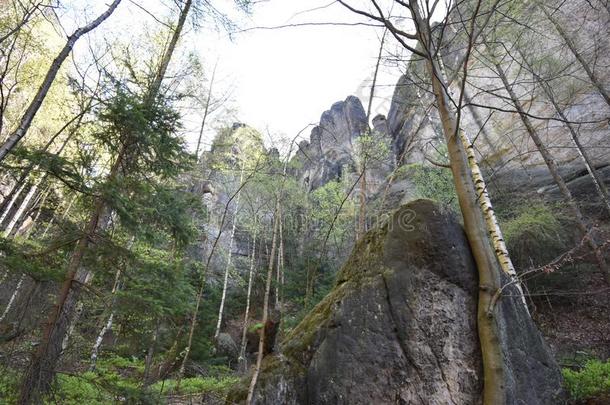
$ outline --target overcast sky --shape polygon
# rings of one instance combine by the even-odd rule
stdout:
[[[195,49],[209,67],[219,60],[218,70],[224,86],[233,88],[233,95],[239,120],[264,132],[268,129],[275,136],[295,137],[296,133],[307,125],[318,121],[322,112],[334,103],[352,95],[360,97],[366,108],[370,82],[377,56],[381,32],[379,28],[363,26],[305,26],[268,30],[247,28],[258,27],[273,27],[290,24],[311,23],[348,23],[362,20],[331,0],[271,0],[254,5],[251,15],[233,14],[240,28],[248,30],[234,34],[231,41],[227,32],[206,26],[196,32],[191,30],[181,43],[181,47]],[[154,26],[154,20],[128,0],[124,0],[115,14],[96,35],[102,35],[106,32],[116,33],[127,29],[128,34],[143,24]],[[379,85],[378,97],[375,101],[372,116],[379,112],[386,115],[393,86],[397,80],[401,70],[394,67],[382,69]],[[91,17],[103,9],[106,2],[90,0],[71,0],[77,9]],[[133,0],[162,17],[167,17],[169,10],[161,5],[163,0]],[[309,130],[303,133],[308,138]]]

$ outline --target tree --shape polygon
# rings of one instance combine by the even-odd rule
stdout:
[[[449,84],[453,81],[446,78],[439,58],[443,37],[441,28],[440,35],[431,25],[431,18],[440,2],[424,2],[425,12],[419,1],[403,1],[399,3],[413,20],[414,32],[407,32],[395,26],[376,1],[370,0],[375,14],[355,8],[342,0],[338,2],[353,12],[382,23],[402,46],[416,56],[422,59],[425,64],[443,129],[455,186],[467,236],[478,268],[480,286],[478,309],[478,328],[484,368],[484,404],[505,404],[512,394],[506,391],[505,377],[511,366],[505,360],[503,349],[506,344],[500,332],[500,326],[505,322],[495,305],[497,291],[501,291],[504,276],[514,278],[515,274],[487,193],[487,189],[470,143],[460,128],[460,119],[463,91],[457,104],[449,92]],[[468,60],[481,29],[476,20],[482,13],[482,1],[477,1],[472,11],[468,10],[470,20],[466,53],[457,65],[467,72]],[[486,10],[488,22],[499,2],[495,2]],[[409,41],[416,41],[417,47],[409,46]],[[443,24],[446,25],[450,9]]]
[[[496,72],[509,96],[510,101],[514,106],[528,134],[534,143],[559,189],[566,203],[572,212],[576,224],[580,232],[582,237],[586,239],[588,244],[595,256],[598,266],[605,277],[608,283],[610,283],[610,273],[603,255],[589,231],[583,215],[565,181],[559,172],[558,166],[554,157],[537,132],[525,111],[505,72],[493,51],[490,51]]]
[[[116,212],[124,225],[136,228],[142,226],[135,220],[139,211],[145,213],[152,202],[175,204],[175,202],[161,199],[160,189],[151,188],[148,183],[151,175],[161,179],[186,169],[189,161],[178,159],[183,148],[183,143],[174,137],[179,117],[160,97],[151,103],[146,96],[131,95],[119,87],[114,95],[99,112],[99,120],[105,124],[100,136],[113,148],[114,160],[103,181],[99,185],[98,194],[94,199],[88,221],[76,240],[76,244],[67,266],[65,279],[58,296],[55,308],[49,315],[40,344],[34,355],[33,360],[23,380],[20,403],[26,404],[38,401],[41,395],[48,391],[55,372],[55,366],[61,354],[62,343],[72,322],[72,318],[78,304],[80,291],[91,277],[90,270],[83,268],[82,264],[92,245],[109,223],[111,212]],[[146,191],[156,191],[154,200],[148,200]],[[125,205],[125,193],[132,196],[130,205]],[[144,204],[139,208],[137,202]]]
[[[90,23],[83,27],[77,29],[73,34],[69,36],[66,43],[49,68],[44,80],[36,94],[22,117],[18,127],[0,147],[0,162],[4,160],[7,155],[27,133],[37,113],[45,99],[63,63],[70,54],[75,44],[82,36],[95,29],[113,13],[122,0],[114,0],[107,10]]]

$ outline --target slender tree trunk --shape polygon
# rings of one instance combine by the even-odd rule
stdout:
[[[547,81],[541,78],[538,74],[534,72],[533,67],[522,52],[518,51],[523,61],[532,72],[535,79],[540,85],[549,101],[550,101],[559,117],[563,120],[563,124],[567,127],[572,141],[583,163],[593,182],[597,192],[601,200],[604,204],[610,215],[610,200],[607,189],[603,180],[599,175],[595,167],[586,150],[581,143],[576,129],[569,121],[563,109],[556,100],[553,90]]]
[[[179,40],[192,4],[192,0],[187,0],[182,10],[181,10],[177,25],[173,33],[168,46],[164,54],[155,77],[150,87],[149,92],[150,97],[153,98],[157,96],[161,88],[162,82],[165,76]]]
[[[279,237],[278,246],[277,264],[276,275],[275,302],[275,308],[281,311],[282,307],[282,299],[283,285],[284,273],[283,275],[284,267],[284,252],[283,229],[283,217],[281,204],[280,203],[278,214],[279,218],[278,239]],[[280,315],[280,322],[282,318]]]
[[[259,373],[260,373],[261,366],[264,353],[265,335],[265,326],[267,323],[269,316],[269,306],[271,285],[277,241],[279,224],[279,213],[280,201],[279,203],[279,196],[276,201],[276,206],[274,216],[274,221],[272,241],[271,252],[269,256],[269,262],[266,283],[263,307],[263,317],[262,322],[263,326],[260,330],[259,346],[258,347],[257,359],[254,371],[250,384],[247,397],[246,404],[250,405],[252,401]]]
[[[508,275],[515,283],[521,294],[522,301],[527,311],[527,306],[520,285],[516,280],[517,276],[515,269],[506,246],[505,241],[491,202],[487,187],[478,163],[473,145],[465,132],[459,129],[456,134],[460,139],[467,157],[472,178],[474,183],[479,205],[483,214],[487,229],[498,261],[504,273]],[[439,59],[438,65],[443,79],[446,77],[442,60]],[[463,96],[467,98],[466,91]]]
[[[22,223],[19,228],[16,234],[17,236],[24,235],[27,239],[31,235],[35,228],[38,223],[39,218],[43,208],[44,208],[46,201],[48,197],[51,193],[51,186],[48,186],[46,190],[43,193],[43,197],[40,199],[39,208],[36,213],[31,222],[27,226]]]
[[[362,175],[360,176],[359,193],[359,208],[358,223],[356,235],[356,240],[360,239],[366,232],[366,211],[367,213],[366,204],[367,197],[366,164],[366,157],[365,160],[361,166]]]
[[[103,22],[113,13],[118,6],[121,0],[114,0],[107,10],[89,24],[76,30],[68,39],[65,45],[51,65],[40,88],[24,114],[18,127],[0,147],[0,163],[7,155],[26,134],[51,87],[63,63],[69,55],[77,41],[84,35],[98,27]]]
[[[19,188],[12,194],[12,198],[10,200],[6,205],[2,214],[0,217],[0,226],[5,221],[8,215],[9,214],[20,195],[23,191],[24,190],[27,183],[23,182]]]
[[[38,192],[38,185],[42,182],[39,181],[32,185],[32,186],[22,201],[19,207],[11,219],[6,227],[3,232],[5,237],[9,236],[12,232],[15,226],[21,218],[26,210],[35,194]]]
[[[210,87],[209,87],[203,116],[199,134],[197,143],[196,152],[196,156],[199,162],[200,156],[200,151],[203,134],[205,128],[206,122],[210,109],[210,105],[217,67],[218,63],[218,59],[214,66],[210,82]]]
[[[106,322],[98,334],[94,344],[92,350],[90,358],[90,370],[95,370],[100,348],[102,344],[104,337],[108,331],[112,329],[113,322],[114,318],[114,307],[116,303],[116,294],[119,290],[121,275],[122,272],[120,266],[116,271],[114,283],[111,291],[112,303],[111,301],[110,314]]]
[[[232,262],[232,253],[237,223],[237,216],[239,211],[240,193],[238,190],[236,197],[236,202],[230,237],[228,257],[224,275],[223,289],[220,304],[214,338],[217,339],[219,335],[222,323],[227,291],[229,275]],[[241,190],[244,174],[244,165],[242,162],[239,185]]]
[[[570,36],[565,30],[560,22],[547,10],[545,5],[539,0],[537,0],[538,8],[543,12],[545,16],[552,24],[574,56],[583,68],[592,83],[610,107],[610,95],[604,86],[600,78],[598,78],[593,69],[589,65],[577,48],[576,45]]]
[[[604,257],[593,237],[590,233],[585,221],[584,217],[559,171],[555,159],[542,140],[533,126],[509,82],[503,69],[498,63],[495,63],[495,67],[500,78],[504,86],[508,93],[512,103],[515,107],[528,134],[534,143],[544,160],[560,192],[573,214],[577,226],[582,235],[586,240],[595,257],[599,268],[605,277],[607,282],[610,283],[610,274]]]
[[[148,387],[153,382],[151,370],[152,370],[153,362],[160,331],[160,320],[158,317],[155,322],[155,328],[152,340],[149,347],[145,360],[145,366],[143,378],[144,383],[144,387]]]
[[[8,303],[5,309],[0,317],[0,323],[2,323],[12,308],[13,305],[16,299],[20,292],[26,277],[25,274],[22,274]]]
[[[257,238],[256,221],[255,217],[255,228],[253,236],[248,282],[246,301],[246,306],[239,354],[238,361],[238,369],[245,372],[247,368],[246,349],[249,318],[253,280],[254,272],[256,264],[256,240]]]
[[[479,274],[479,291],[477,323],[484,370],[483,401],[484,405],[498,405],[506,403],[505,380],[505,368],[501,345],[502,339],[494,311],[490,313],[495,293],[501,288],[501,270],[496,254],[493,250],[491,240],[478,196],[469,158],[459,134],[460,130],[456,116],[451,107],[452,103],[447,92],[448,86],[442,80],[442,72],[432,54],[432,50],[428,49],[426,64],[446,140],[456,191],[464,222],[464,228],[472,250]],[[426,44],[432,44],[430,33],[419,9],[418,2],[409,2],[420,42],[427,48]]]

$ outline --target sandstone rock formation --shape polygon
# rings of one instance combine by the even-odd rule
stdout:
[[[321,117],[319,125],[312,129],[309,142],[303,140],[299,145],[294,161],[299,167],[297,175],[302,183],[309,191],[324,185],[329,181],[340,178],[344,171],[355,171],[354,148],[356,139],[366,132],[368,126],[364,109],[361,102],[357,97],[349,96],[345,101],[341,101],[332,105],[331,109],[324,112]]]
[[[480,402],[482,383],[481,362],[476,323],[477,283],[476,268],[463,230],[455,218],[428,200],[417,200],[397,210],[385,225],[369,232],[358,243],[352,255],[340,272],[335,287],[285,339],[280,353],[265,357],[254,398],[256,404],[475,404]],[[510,344],[504,348],[511,368],[505,381],[511,404],[554,404],[561,391],[559,370],[533,323],[524,313],[517,298],[509,295],[500,299],[501,324]],[[242,403],[246,395],[247,380],[245,385],[229,394],[228,403]]]

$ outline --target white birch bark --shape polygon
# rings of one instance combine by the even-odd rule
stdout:
[[[248,281],[246,305],[240,348],[238,360],[239,366],[241,370],[245,371],[247,366],[246,361],[246,357],[245,350],[246,352],[247,334],[251,300],[251,296],[256,259],[256,241],[257,237],[256,222],[255,220],[255,228],[253,236],[251,256],[250,259],[250,264]]]
[[[236,196],[236,200],[229,245],[228,257],[224,275],[223,287],[220,305],[217,319],[217,323],[215,331],[214,338],[218,338],[222,323],[227,292],[229,275],[232,262],[232,254],[233,246],[237,223],[237,218],[239,210],[240,196],[241,192],[238,192]],[[244,164],[242,163],[239,184],[240,188],[243,182],[244,170]]]
[[[13,196],[10,201],[6,206],[4,211],[0,217],[0,225],[4,222],[21,193],[22,193],[26,185],[25,181],[20,187],[13,195]]]
[[[32,186],[22,201],[18,209],[11,219],[6,227],[3,232],[5,237],[9,236],[17,223],[21,218],[23,214],[29,205],[31,200],[38,191],[38,185],[40,184],[40,180]]]
[[[111,292],[112,300],[111,307],[111,311],[107,321],[101,329],[97,336],[94,344],[92,350],[90,357],[90,370],[94,370],[96,366],[97,359],[99,354],[99,350],[102,344],[104,337],[109,330],[111,330],[113,324],[114,316],[115,297],[117,292],[119,289],[121,274],[121,268],[119,267],[116,272],[115,277],[114,283]]]
[[[22,274],[8,303],[5,309],[0,317],[0,324],[4,321],[6,317],[9,313],[16,300],[16,299],[20,292],[23,286],[23,284],[25,280],[25,274]]]

